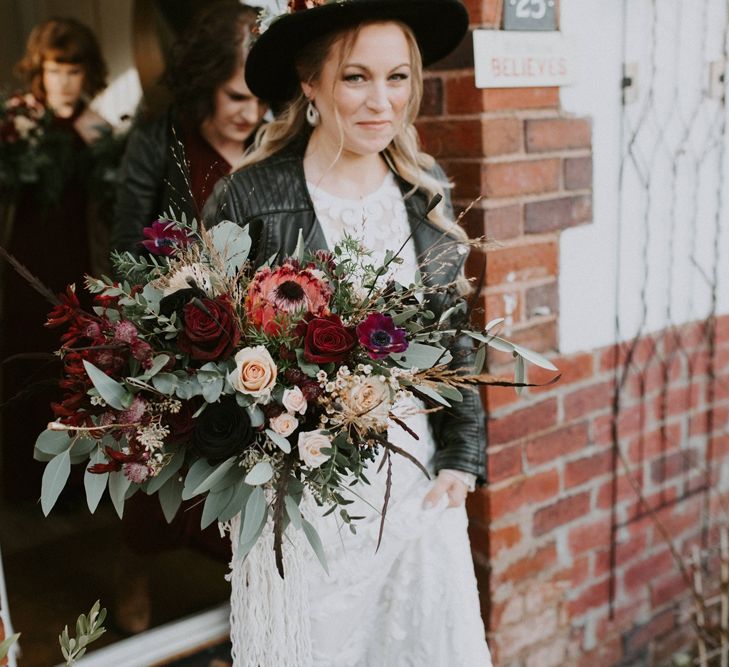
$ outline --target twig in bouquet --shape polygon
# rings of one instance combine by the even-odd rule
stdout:
[[[399,426],[415,439],[419,441],[419,436],[409,427],[407,425],[404,421],[400,419],[391,413],[390,413],[389,417],[393,422]]]
[[[410,453],[387,440],[383,439],[382,442],[386,449],[392,452],[402,456],[416,465],[423,473],[427,479],[431,479],[430,473],[420,461]]]
[[[275,497],[273,503],[273,517],[274,551],[277,570],[281,578],[284,579],[283,542],[282,538],[284,531],[285,503],[291,471],[293,466],[293,458],[289,456],[284,459],[283,466],[279,474],[279,478],[276,486]]]
[[[480,296],[485,279],[486,271],[486,266],[484,262],[477,286],[473,291],[468,301],[465,314],[457,327],[453,337],[456,339],[461,333],[463,329],[463,323],[467,323],[470,322],[471,315]],[[441,361],[443,357],[447,352],[447,348],[445,347],[433,366],[437,366]]]
[[[413,237],[415,233],[426,220],[429,213],[439,204],[443,197],[439,194],[436,194],[429,202],[424,212],[416,224],[395,254],[387,260],[381,268],[383,275],[389,266],[402,252]],[[375,287],[374,281],[365,299],[369,299]]]
[[[20,276],[24,278],[29,285],[48,301],[54,305],[58,305],[61,303],[57,296],[47,287],[24,265],[14,257],[2,246],[0,246],[0,256],[8,262]]]
[[[392,463],[390,450],[386,449],[383,459],[383,463],[386,459],[387,465],[386,485],[381,514],[380,524],[377,545],[374,553],[378,552],[384,532],[384,528],[387,510],[391,494],[392,480]]]

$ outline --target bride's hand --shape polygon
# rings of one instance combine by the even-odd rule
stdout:
[[[465,501],[469,489],[467,485],[455,475],[446,470],[441,470],[438,474],[433,486],[424,499],[423,505],[424,509],[429,509],[436,506],[444,495],[447,494],[449,500],[448,507],[457,507],[462,505]]]

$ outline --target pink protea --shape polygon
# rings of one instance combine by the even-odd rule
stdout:
[[[246,312],[250,322],[268,334],[275,335],[281,332],[281,327],[291,314],[302,315],[310,314],[317,317],[328,314],[328,307],[332,292],[330,286],[308,269],[297,269],[289,262],[273,270],[267,267],[258,271],[250,284],[245,301]]]

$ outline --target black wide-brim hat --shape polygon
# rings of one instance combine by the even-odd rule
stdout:
[[[468,29],[468,13],[460,0],[340,0],[283,15],[273,21],[265,32],[256,39],[247,57],[245,72],[246,81],[252,93],[261,99],[273,104],[281,104],[294,98],[299,88],[299,80],[295,67],[296,58],[302,49],[316,39],[330,32],[358,24],[364,21],[397,20],[409,26],[413,32],[420,50],[424,66],[434,63],[449,54],[462,40]]]

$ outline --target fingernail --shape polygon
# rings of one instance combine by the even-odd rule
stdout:
[[[432,501],[427,500],[423,505],[423,508],[426,510],[432,509],[434,505],[432,502]]]

